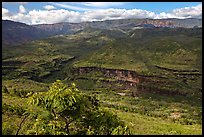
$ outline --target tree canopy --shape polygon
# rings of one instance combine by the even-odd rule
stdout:
[[[115,135],[131,134],[128,128],[117,116],[101,107],[99,101],[95,96],[87,95],[77,89],[75,84],[73,82],[70,87],[64,84],[59,80],[58,80],[52,84],[47,92],[38,92],[30,95],[28,103],[31,107],[27,111],[25,114],[28,114],[36,121],[31,129],[27,131],[27,134],[44,135],[78,135],[76,134],[85,135],[108,135],[115,134]]]

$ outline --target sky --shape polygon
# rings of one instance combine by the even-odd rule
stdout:
[[[190,18],[202,18],[202,2],[2,2],[2,20],[11,20],[20,22],[25,23],[30,25],[39,24],[50,24],[62,22],[67,22],[76,23],[90,21],[98,21],[118,19],[146,18],[158,19],[171,18],[177,18],[181,19]]]

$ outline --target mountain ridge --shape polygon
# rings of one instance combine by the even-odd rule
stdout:
[[[166,28],[182,27],[187,28],[202,27],[202,19],[191,18],[187,19],[125,19],[115,20],[95,21],[91,22],[71,23],[66,22],[51,24],[50,24],[28,25],[23,23],[7,20],[2,20],[2,42],[3,46],[14,45],[15,45],[35,40],[52,36],[59,35],[72,34],[76,32],[84,29],[88,27],[92,28],[105,29],[119,29],[125,32],[130,30],[134,28],[153,28],[168,27]]]

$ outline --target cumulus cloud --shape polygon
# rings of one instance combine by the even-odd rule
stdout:
[[[174,9],[171,13],[173,15],[180,18],[186,18],[199,17],[200,16],[201,18],[202,14],[202,4],[199,4],[199,5],[191,7],[187,7],[178,9]]]
[[[28,22],[24,22],[24,21],[28,20],[26,21],[30,20],[29,16],[21,13],[20,12],[16,14],[11,13],[8,9],[2,8],[2,19],[5,20],[9,20],[21,22],[26,23]]]
[[[11,15],[10,11],[7,9],[2,7],[2,19],[7,20],[11,19],[9,18]]]
[[[49,10],[57,9],[53,6],[51,5],[46,5],[45,4],[44,9]]]
[[[51,11],[45,10],[34,10],[30,11],[26,14],[19,13],[14,15],[6,15],[5,14],[7,14],[7,10],[4,9],[4,11],[4,16],[2,12],[2,19],[8,19],[10,20],[22,22],[28,24],[50,24],[62,22],[72,22],[76,23],[77,22],[81,22],[81,16],[79,12],[70,11],[62,9],[58,10],[49,10]]]
[[[28,14],[31,18],[31,23],[34,24],[40,24],[44,23],[49,24],[63,22],[80,22],[80,13],[78,12],[70,11],[62,9],[58,10],[53,10],[49,11],[45,10],[34,10],[29,12]]]
[[[19,13],[23,13],[21,14],[26,13],[26,10],[23,5],[20,5],[19,8]]]
[[[136,9],[129,10],[123,9],[116,9],[110,8],[112,9],[100,10],[94,11],[90,11],[84,12],[83,16],[82,17],[82,21],[101,21],[105,20],[120,19],[137,18],[154,18],[155,14],[155,13],[144,10]]]
[[[154,19],[173,18],[188,18],[201,17],[202,15],[202,6],[200,3],[199,5],[192,7],[188,7],[177,9],[175,9],[170,12],[166,13],[167,12],[162,12],[157,14],[154,12],[138,9],[117,9],[113,8],[107,9],[101,9],[93,11],[86,11],[82,12],[72,11],[65,9],[53,9],[54,5],[53,7],[47,6],[47,10],[34,10],[26,12],[25,8],[21,5],[22,8],[19,7],[20,12],[16,14],[11,14],[8,9],[2,8],[2,19],[9,19],[15,21],[17,21],[29,24],[50,24],[62,22],[69,22],[76,23],[90,21],[100,21],[116,19],[120,19],[141,18],[150,18]]]
[[[2,16],[7,16],[9,12],[9,10],[4,8],[2,8]]]

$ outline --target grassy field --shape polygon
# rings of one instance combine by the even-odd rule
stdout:
[[[125,121],[130,128],[134,135],[202,135],[202,125],[197,124],[193,125],[184,125],[178,124],[171,122],[166,121],[160,118],[155,118],[146,116],[136,113],[128,112],[124,112],[124,111],[107,108],[107,109],[116,113],[117,113],[118,116]]]
[[[85,94],[96,96],[100,101],[101,106],[114,113],[118,115],[130,128],[133,134],[139,135],[158,134],[164,134],[187,135],[195,134],[202,135],[202,103],[198,100],[192,99],[186,99],[186,97],[177,96],[173,96],[173,97],[157,95],[149,93],[141,94],[139,97],[135,98],[129,95],[123,96],[117,93],[128,93],[132,91],[112,91],[111,89],[95,88],[95,90],[85,90],[81,89]],[[18,126],[23,118],[22,114],[27,107],[27,98],[22,98],[14,94],[3,93],[3,98],[2,96],[3,104],[3,122],[3,134],[15,134],[18,128]],[[30,118],[27,122],[25,122],[20,134],[25,134],[26,130],[32,122]],[[31,87],[34,87],[34,81],[31,85]],[[92,87],[91,85],[87,85],[87,87]],[[12,121],[12,125],[10,124]]]

